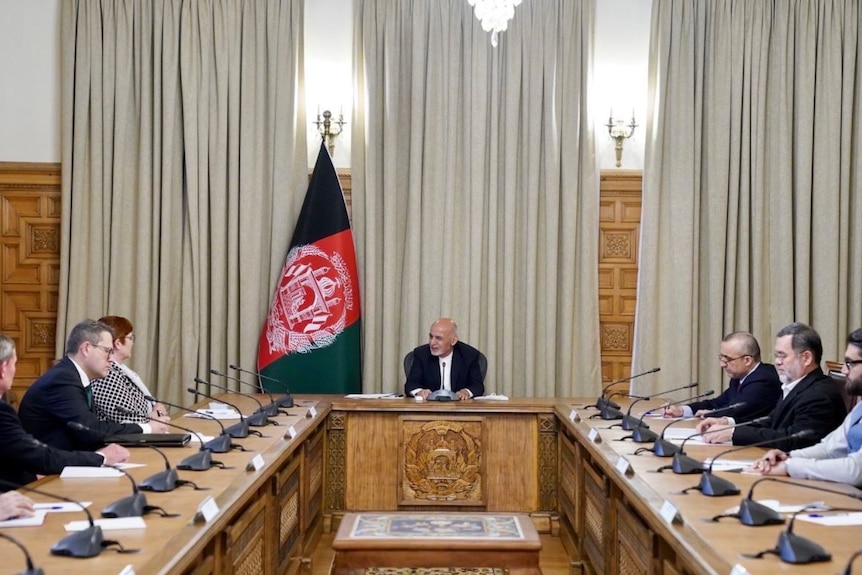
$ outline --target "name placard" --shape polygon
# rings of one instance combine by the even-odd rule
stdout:
[[[293,425],[290,425],[287,430],[285,437],[290,438],[288,439],[293,439],[298,435],[297,431]]]
[[[629,461],[624,457],[619,457],[615,466],[617,471],[624,475],[628,474],[631,470],[631,466]]]
[[[127,564],[119,573],[119,575],[135,575],[135,571],[134,568],[131,564]]]
[[[598,432],[597,428],[592,428],[589,433],[588,437],[591,442],[596,443],[601,443],[601,437]]]
[[[311,418],[313,418],[317,416],[317,412],[315,406],[314,408],[313,406],[309,408],[307,412],[306,417]]]
[[[213,497],[207,496],[198,507],[194,520],[197,522],[203,521],[208,522],[214,518],[218,514],[219,510],[218,506]]]
[[[569,420],[573,423],[577,423],[581,421],[581,417],[575,409],[571,409],[569,416]]]
[[[664,521],[670,524],[681,520],[678,510],[674,504],[668,500],[665,500],[660,511],[660,515]]]
[[[247,471],[258,471],[264,467],[265,462],[261,454],[257,452],[252,458],[247,465],[246,468]]]
[[[730,572],[730,575],[750,575],[750,572],[746,568],[741,565],[737,563],[733,567]]]

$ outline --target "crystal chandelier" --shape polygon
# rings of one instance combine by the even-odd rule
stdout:
[[[476,17],[481,23],[482,29],[487,32],[491,31],[491,45],[495,48],[498,44],[498,36],[499,32],[506,31],[508,27],[508,22],[514,17],[514,8],[521,4],[522,0],[468,0],[468,4],[474,7],[474,13]]]

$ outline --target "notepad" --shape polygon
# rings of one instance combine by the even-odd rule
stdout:
[[[15,527],[40,526],[43,524],[45,516],[48,512],[45,510],[36,510],[33,517],[27,517],[11,519],[0,521],[0,528]]]
[[[112,467],[92,467],[70,466],[66,466],[63,470],[60,476],[61,479],[80,478],[114,478],[124,476],[121,471]]]
[[[104,530],[142,529],[146,527],[146,523],[144,522],[143,518],[139,516],[129,517],[97,519],[93,522]],[[70,532],[81,531],[89,527],[91,523],[87,520],[71,521],[64,525],[65,530]]]
[[[82,512],[82,507],[86,508],[90,506],[92,502],[87,501],[83,501],[75,503],[69,502],[63,502],[62,501],[55,503],[34,503],[34,510],[41,510],[47,512]]]

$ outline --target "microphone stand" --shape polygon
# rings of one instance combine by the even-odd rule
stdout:
[[[675,474],[687,474],[704,473],[703,462],[698,461],[685,455],[684,448],[686,442],[695,437],[701,436],[711,431],[707,431],[695,433],[685,438],[680,446],[679,450],[673,454],[673,460],[671,465],[661,467],[656,471],[660,472],[670,467]],[[760,423],[767,420],[769,416],[764,416],[750,421],[728,426],[730,428],[735,428]],[[751,447],[759,445],[761,443],[755,443],[743,447]],[[772,439],[765,443],[776,441]]]
[[[783,516],[772,508],[753,500],[754,487],[763,482],[773,482],[800,487],[816,491],[846,496],[858,500],[862,500],[862,494],[849,493],[818,486],[794,482],[780,478],[767,476],[756,480],[751,486],[746,497],[741,500],[737,513],[720,514],[713,517],[710,520],[716,522],[725,517],[738,518],[743,525],[752,526],[757,526],[783,524],[785,520]]]
[[[34,567],[34,565],[31,557],[25,546],[15,538],[0,531],[0,537],[11,542],[21,549],[25,557],[27,569],[19,575],[44,575],[44,571],[40,568]]]
[[[140,492],[137,484],[132,476],[124,470],[118,467],[114,467],[129,479],[132,485],[133,491],[132,495],[124,497],[116,501],[109,504],[103,508],[101,513],[103,517],[110,518],[142,516],[148,513],[158,511],[162,517],[179,517],[181,514],[172,514],[168,513],[161,507],[149,505],[146,498],[145,494]]]
[[[50,548],[50,552],[54,555],[82,558],[98,556],[104,548],[116,546],[119,553],[138,553],[140,549],[126,549],[117,541],[104,539],[102,529],[99,525],[96,525],[90,512],[81,502],[34,488],[20,485],[0,479],[0,485],[12,489],[18,489],[43,495],[53,499],[67,502],[79,506],[87,516],[89,527],[72,533],[64,537]]]
[[[264,375],[258,372],[247,370],[230,363],[229,368],[247,374],[279,384],[286,395],[277,401],[278,407],[289,408],[294,407],[294,401],[290,392],[286,384],[275,378]],[[262,384],[261,387],[263,389]]]
[[[615,403],[608,398],[605,398],[605,394],[609,388],[615,385],[629,381],[639,377],[660,371],[660,367],[656,367],[652,369],[629,377],[616,380],[603,387],[601,394],[597,400],[595,405],[591,405],[585,406],[585,408],[594,407],[601,410],[606,407],[610,407],[619,410],[621,405]]]
[[[669,390],[662,391],[645,397],[640,397],[630,404],[621,424],[622,429],[629,431],[639,428],[649,429],[649,426],[644,423],[643,419],[646,414],[646,412],[639,418],[632,417],[631,414],[634,405],[645,400],[649,400],[661,395],[692,388],[697,386],[698,382],[694,382]]]

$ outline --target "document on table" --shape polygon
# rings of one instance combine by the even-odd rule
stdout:
[[[712,458],[704,460],[704,467],[708,469],[710,464],[712,464],[712,471],[741,471],[749,468],[754,464],[754,460],[744,460],[718,459],[713,462]]]
[[[802,513],[796,516],[796,520],[806,521],[826,526],[845,526],[862,525],[862,512],[854,512],[832,513],[824,512],[826,513]]]
[[[510,399],[506,396],[501,394],[492,393],[490,394],[481,396],[477,396],[472,399],[482,401],[507,401]]]
[[[143,518],[139,516],[127,517],[103,519],[97,519],[93,522],[104,530],[140,529],[146,527],[146,523],[144,522]],[[87,520],[71,521],[64,525],[65,530],[70,532],[81,531],[89,527],[91,523]]]
[[[56,503],[34,503],[34,509],[38,511],[40,510],[48,512],[82,512],[82,507],[86,508],[90,506],[92,502],[86,501],[81,501],[79,506],[77,503],[59,501]]]
[[[42,526],[45,516],[47,512],[46,510],[36,510],[33,517],[14,518],[0,521],[0,528],[15,527]]]
[[[65,466],[60,476],[61,479],[77,478],[109,478],[120,477],[124,475],[120,470],[112,467],[93,467],[71,466]]]
[[[345,398],[350,399],[397,399],[405,397],[403,394],[395,393],[379,393],[365,394],[355,393],[346,395]]]
[[[227,410],[198,409],[195,413],[188,413],[184,414],[184,417],[192,418],[207,419],[214,418],[218,420],[229,420],[240,419],[240,413],[233,409]]]

